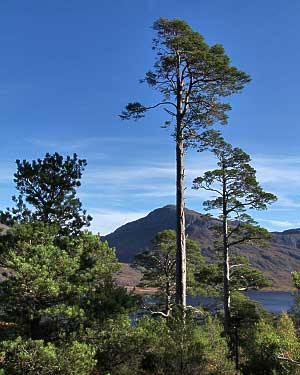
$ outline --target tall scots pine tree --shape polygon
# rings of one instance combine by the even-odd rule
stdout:
[[[158,102],[151,105],[144,105],[138,102],[129,103],[121,115],[121,119],[133,119],[137,120],[144,117],[147,111],[162,106],[168,115],[168,119],[163,127],[174,126],[173,134],[176,145],[176,196],[177,218],[176,295],[176,303],[186,306],[186,251],[184,201],[184,154],[185,148],[193,144],[201,133],[201,129],[206,128],[218,122],[225,124],[227,120],[227,111],[231,109],[229,104],[223,102],[222,98],[242,90],[245,84],[250,81],[249,76],[232,65],[222,46],[218,44],[209,46],[198,32],[193,31],[187,23],[179,19],[168,20],[164,18],[160,18],[154,22],[153,28],[156,32],[156,36],[153,41],[153,49],[156,53],[156,60],[152,70],[148,71],[144,80],[154,89],[158,91],[160,95]]]

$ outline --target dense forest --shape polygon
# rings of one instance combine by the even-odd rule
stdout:
[[[120,266],[114,250],[98,235],[92,234],[89,229],[92,218],[82,206],[78,192],[87,162],[74,154],[70,156],[47,153],[43,158],[35,160],[17,160],[14,181],[17,194],[13,198],[13,207],[0,211],[0,264],[1,270],[0,293],[0,374],[130,375],[141,374],[204,374],[218,375],[251,374],[300,374],[300,341],[299,334],[300,292],[300,274],[295,271],[291,275],[295,288],[295,302],[291,311],[280,316],[272,314],[242,293],[246,290],[270,286],[270,282],[263,273],[251,266],[246,258],[232,253],[232,247],[242,244],[265,246],[271,235],[250,216],[252,210],[266,210],[277,198],[273,193],[265,191],[259,183],[249,155],[239,147],[228,143],[214,125],[227,123],[230,106],[225,100],[230,96],[241,91],[250,80],[249,75],[233,66],[222,45],[208,45],[202,36],[182,20],[158,18],[153,25],[155,36],[152,46],[157,56],[152,69],[147,72],[144,82],[157,92],[157,102],[147,105],[131,101],[119,115],[124,120],[140,120],[151,110],[164,108],[167,118],[162,127],[172,128],[176,158],[176,230],[165,230],[156,234],[152,247],[136,255],[133,266],[142,272],[141,286],[146,290],[144,295],[128,291],[117,283],[116,276]],[[217,240],[212,244],[215,255],[211,262],[203,256],[198,243],[187,237],[185,231],[184,199],[185,187],[185,156],[189,149],[197,149],[200,163],[202,152],[208,152],[214,159],[216,167],[199,176],[194,176],[193,189],[210,191],[212,198],[204,202],[204,210],[219,215],[215,225],[210,228]],[[189,306],[185,297],[194,295],[213,296],[215,303],[210,305]],[[155,288],[155,293],[150,296],[146,288]]]

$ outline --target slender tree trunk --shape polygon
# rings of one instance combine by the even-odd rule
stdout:
[[[227,213],[226,190],[226,181],[223,177],[223,281],[224,303],[224,327],[225,333],[227,336],[230,332],[231,319],[230,310],[230,278],[229,257],[228,234],[228,222]]]
[[[176,168],[177,172],[176,185],[176,217],[177,221],[176,230],[177,243],[176,252],[176,303],[182,306],[182,330],[180,340],[180,374],[184,375],[184,341],[185,319],[186,297],[186,249],[185,226],[184,199],[184,151],[181,127],[177,126],[176,153]],[[177,124],[179,122],[177,117]]]
[[[165,312],[166,316],[169,316],[171,307],[171,299],[170,284],[168,281],[166,284],[166,289],[165,294],[166,292],[165,299]]]
[[[231,318],[230,313],[230,285],[229,264],[229,254],[227,234],[228,234],[228,229],[227,218],[225,218],[223,224],[224,235],[223,238],[223,264],[224,286],[224,323],[225,333],[228,334],[230,330],[230,322]]]
[[[177,50],[176,54],[177,56],[177,101],[176,105],[177,109],[176,118],[176,237],[177,246],[176,257],[176,303],[180,305],[184,308],[186,307],[186,249],[185,226],[184,201],[184,153],[183,130],[183,118],[182,107],[183,101],[182,97],[183,93],[183,81],[181,81],[180,68],[181,61],[180,58],[180,54]]]
[[[176,155],[176,168],[177,172],[176,185],[177,186],[176,193],[176,228],[177,238],[176,267],[176,303],[182,305],[184,308],[186,305],[186,249],[185,226],[184,201],[184,156],[183,141],[181,131],[177,130]]]

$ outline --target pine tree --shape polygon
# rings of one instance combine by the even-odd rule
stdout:
[[[140,267],[143,274],[141,285],[145,287],[157,287],[159,291],[158,299],[160,296],[163,300],[164,312],[164,316],[168,317],[171,311],[175,301],[174,300],[176,288],[176,232],[173,230],[165,230],[156,234],[152,248],[140,253],[135,256],[135,265]],[[189,294],[194,294],[200,291],[200,286],[195,277],[196,273],[204,266],[204,258],[201,253],[198,243],[190,239],[187,239],[187,286]]]
[[[224,304],[224,330],[229,335],[231,322],[230,315],[230,273],[234,271],[234,268],[240,266],[230,264],[230,249],[235,246],[244,243],[258,242],[265,238],[268,238],[268,232],[257,224],[246,211],[250,209],[264,210],[271,203],[278,199],[273,194],[265,192],[256,180],[256,171],[250,164],[250,156],[239,148],[234,148],[229,144],[219,135],[216,132],[209,141],[211,150],[217,159],[218,169],[205,172],[203,176],[195,178],[193,186],[194,189],[202,189],[212,192],[216,195],[215,199],[204,201],[205,210],[215,210],[220,210],[221,226],[217,227],[222,237],[223,263],[223,282]],[[233,222],[229,222],[230,218]]]
[[[189,25],[180,19],[169,20],[161,17],[152,25],[157,34],[153,41],[153,48],[157,56],[153,70],[147,72],[145,80],[153,89],[158,90],[161,95],[161,100],[152,106],[146,106],[138,102],[129,103],[121,115],[122,119],[133,119],[137,120],[143,117],[148,110],[162,106],[170,117],[163,126],[168,128],[174,120],[174,136],[176,147],[176,210],[177,224],[176,291],[177,304],[186,305],[186,250],[184,204],[184,152],[186,147],[191,146],[200,134],[200,130],[219,122],[223,124],[227,122],[227,111],[231,109],[229,104],[222,102],[222,98],[228,96],[241,90],[250,79],[248,75],[231,65],[229,57],[225,53],[223,47],[219,44],[211,46],[206,44],[203,37],[197,32],[193,31]]]
[[[64,157],[57,153],[51,154],[47,153],[43,159],[38,159],[31,162],[24,160],[23,161],[17,160],[17,171],[14,175],[14,181],[19,192],[19,196],[12,198],[17,205],[12,209],[0,213],[0,221],[11,225],[14,222],[25,222],[31,219],[43,221],[45,223],[51,224],[55,223],[59,225],[61,234],[78,233],[82,227],[89,225],[92,218],[82,209],[82,205],[77,195],[77,188],[81,185],[80,180],[85,167],[88,163],[83,159],[79,159],[77,155]]]

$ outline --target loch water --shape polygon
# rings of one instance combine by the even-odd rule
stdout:
[[[244,293],[250,298],[260,303],[264,308],[272,313],[280,314],[289,310],[292,306],[294,302],[294,297],[292,292],[274,292],[270,291],[266,292],[258,291],[249,291]],[[188,297],[187,303],[191,305],[197,305],[202,304],[209,305],[214,303],[214,298],[198,296],[196,297]]]
[[[270,292],[254,291],[250,291],[245,294],[252,299],[262,304],[265,309],[273,313],[280,314],[289,310],[292,306],[294,302],[294,297],[292,292]]]

